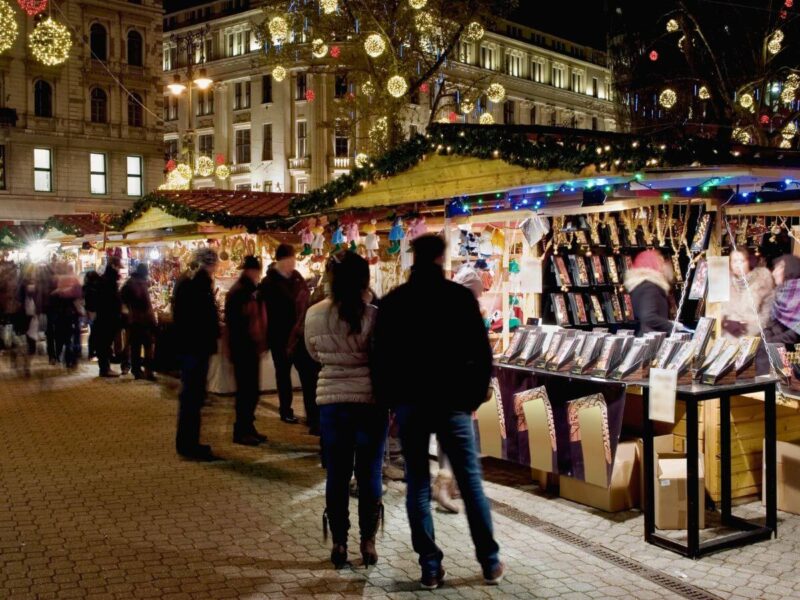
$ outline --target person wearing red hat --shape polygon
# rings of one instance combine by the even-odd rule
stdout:
[[[638,254],[634,260],[633,267],[625,273],[625,287],[630,295],[633,306],[634,315],[639,324],[638,330],[639,334],[650,332],[671,332],[674,324],[669,318],[669,299],[668,295],[671,288],[673,275],[671,267],[658,250],[650,249]]]

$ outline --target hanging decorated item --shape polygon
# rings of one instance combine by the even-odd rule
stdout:
[[[268,28],[274,44],[279,45],[286,41],[288,37],[288,32],[289,30],[287,21],[283,17],[277,16],[271,19],[268,25]]]
[[[320,0],[320,6],[324,14],[332,14],[337,10],[338,6],[338,0]]]
[[[495,121],[493,117],[490,113],[487,112],[482,114],[479,119],[479,123],[482,125],[491,125],[495,123]]]
[[[656,50],[652,50],[649,55],[650,60],[654,62],[658,60],[659,56],[658,52]]]
[[[176,169],[177,164],[174,159],[171,159],[166,162],[165,169],[168,173]]]
[[[23,10],[30,16],[34,16],[42,12],[46,9],[47,5],[47,0],[18,0],[18,3]]]
[[[279,65],[274,67],[272,71],[272,75],[273,79],[277,82],[283,82],[286,77],[287,73],[285,68]]]
[[[424,82],[420,84],[419,89],[422,93],[429,93],[430,89],[430,85],[426,82]]]
[[[333,45],[330,49],[330,56],[335,59],[338,59],[341,53],[341,47],[337,45]]]
[[[490,239],[493,246],[498,254],[503,252],[505,248],[505,242],[506,238],[505,231],[501,228],[496,227],[493,231]]]
[[[312,55],[316,58],[324,58],[328,53],[328,47],[325,43],[321,38],[315,38],[312,43]]]
[[[762,114],[760,118],[760,123],[763,125],[768,125],[770,121],[770,117],[766,114]]]
[[[746,145],[751,144],[752,138],[749,132],[742,128],[737,127],[733,130],[732,134],[732,138],[738,143]]]
[[[216,154],[216,155],[214,160],[216,165],[224,165],[226,161],[225,156],[221,153]]]
[[[340,224],[333,232],[331,241],[333,246],[331,253],[337,252],[343,248],[345,244],[345,238],[343,230],[343,226]]]
[[[210,157],[206,156],[202,156],[197,159],[196,164],[195,170],[196,174],[202,177],[209,177],[213,175],[215,167],[214,163]]]
[[[310,89],[306,91],[305,96],[306,101],[311,102],[315,100],[316,96],[314,90]]]
[[[667,21],[666,28],[667,32],[672,33],[678,31],[679,27],[677,20],[673,19],[671,19]]]
[[[306,257],[312,255],[312,246],[314,239],[314,235],[311,228],[311,222],[306,222],[301,232],[301,242],[303,246],[303,249],[301,253],[301,257]]]
[[[192,170],[190,166],[184,163],[179,163],[176,167],[175,171],[184,179],[190,182],[193,176]]]
[[[787,87],[782,90],[781,95],[781,101],[786,104],[789,104],[795,100],[797,88]]]
[[[53,66],[61,64],[67,60],[72,44],[71,36],[67,28],[48,17],[38,24],[29,35],[29,47],[35,59],[44,65]]]
[[[376,219],[372,219],[369,223],[364,226],[364,231],[366,235],[365,240],[365,245],[369,264],[376,264],[378,261],[378,254],[380,238],[377,233]]]
[[[710,93],[707,87],[705,86],[701,86],[698,91],[698,97],[702,100],[706,100],[710,99]]]
[[[387,83],[387,88],[389,92],[393,97],[398,98],[402,97],[406,93],[408,89],[408,85],[404,77],[397,75],[390,77]]]
[[[450,123],[456,123],[458,119],[458,115],[456,112],[452,111],[448,113],[448,119]]]
[[[354,160],[356,168],[362,168],[368,165],[369,159],[368,155],[364,153],[357,153]]]
[[[519,227],[525,239],[531,248],[533,247],[549,233],[550,229],[550,225],[549,221],[546,217],[542,217],[537,214],[524,220]]]
[[[4,0],[0,0],[0,54],[11,48],[17,37],[18,33],[18,27],[12,7]]]
[[[361,241],[360,237],[359,224],[357,220],[353,219],[347,224],[346,233],[346,238],[349,245],[349,249],[352,251],[356,251]]]
[[[506,90],[501,84],[497,83],[493,83],[489,85],[486,91],[486,95],[489,100],[494,103],[498,103],[503,102],[506,96]]]
[[[659,97],[659,102],[661,106],[667,109],[671,108],[676,104],[677,100],[677,95],[674,90],[668,88],[662,91]]]
[[[475,106],[474,102],[466,97],[462,97],[460,104],[460,109],[462,113],[466,115],[470,113],[474,110]]]
[[[323,254],[324,244],[324,228],[320,225],[316,225],[312,230],[313,235],[312,248],[313,257],[312,260],[318,262],[324,260]]]
[[[468,41],[478,41],[484,37],[485,31],[484,27],[480,23],[476,22],[471,22],[466,28],[465,39]]]
[[[370,57],[375,58],[380,57],[384,52],[386,48],[386,44],[383,38],[380,34],[374,33],[366,37],[364,44],[364,50]]]
[[[415,18],[415,25],[418,31],[423,34],[430,33],[434,28],[434,19],[430,12],[423,11],[417,14]]]
[[[388,254],[394,255],[400,253],[400,244],[405,236],[402,220],[399,216],[394,221],[391,229],[389,235],[390,246],[388,250]]]
[[[740,104],[743,108],[748,109],[752,107],[754,102],[753,96],[749,93],[745,93],[740,96],[739,101]]]
[[[428,233],[428,230],[425,217],[421,216],[412,221],[407,235],[408,239],[412,241],[417,238]]]
[[[784,139],[792,139],[797,133],[797,127],[793,122],[789,122],[782,130],[781,134]]]
[[[217,166],[215,170],[215,174],[217,178],[224,181],[230,176],[230,169],[227,165],[223,164]]]
[[[782,50],[782,46],[781,42],[774,38],[769,41],[767,45],[767,49],[771,55],[776,55]]]

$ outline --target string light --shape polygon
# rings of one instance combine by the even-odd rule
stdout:
[[[666,24],[666,28],[667,32],[672,33],[678,30],[679,26],[678,22],[674,19],[669,19]]]
[[[312,55],[317,58],[323,58],[327,55],[328,51],[328,47],[321,38],[317,38],[312,41]]]
[[[698,97],[702,100],[706,100],[710,99],[710,93],[707,87],[705,86],[701,86],[698,91]]]
[[[770,54],[775,55],[781,51],[782,47],[781,42],[775,39],[773,39],[768,42],[767,46],[767,50],[768,50]]]
[[[196,174],[202,177],[210,177],[214,172],[215,166],[213,161],[210,157],[206,156],[202,156],[197,159],[196,164],[195,170]]]
[[[409,0],[409,4],[413,9],[418,10],[419,10],[425,7],[427,3],[427,0]]]
[[[268,27],[273,43],[280,44],[287,40],[289,27],[286,21],[283,17],[277,16],[271,19],[268,25]]]
[[[501,84],[497,83],[493,83],[487,88],[486,93],[487,97],[491,102],[496,103],[500,103],[505,99],[506,95],[506,90]]]
[[[23,10],[30,16],[34,16],[42,12],[46,9],[48,0],[18,0],[18,3]]]
[[[751,108],[754,102],[752,95],[745,93],[740,96],[739,102],[742,107],[746,109]]]
[[[487,112],[482,114],[479,119],[479,123],[482,125],[491,125],[495,123],[495,121],[493,117],[490,113]]]
[[[278,82],[282,82],[286,77],[287,73],[285,68],[279,65],[272,70],[272,76],[274,80]]]
[[[14,16],[14,12],[11,6],[4,0],[0,0],[0,54],[11,48],[17,37],[18,33],[18,26]]]
[[[796,96],[796,88],[792,87],[785,87],[781,93],[781,101],[788,104],[794,101]]]
[[[676,104],[677,100],[677,95],[674,90],[668,88],[662,91],[659,97],[659,102],[661,106],[667,109],[671,108]]]
[[[745,130],[741,128],[735,128],[732,133],[732,138],[739,143],[744,144],[750,144],[752,139],[750,134]]]
[[[226,165],[217,165],[215,172],[216,177],[221,180],[226,180],[230,175],[230,168]]]
[[[29,35],[29,46],[34,58],[44,65],[53,66],[61,64],[67,60],[72,44],[71,37],[66,27],[48,17],[37,25]]]
[[[376,58],[382,55],[386,48],[386,44],[383,38],[380,34],[370,34],[366,39],[364,43],[364,50],[371,58]]]
[[[387,88],[389,92],[393,97],[398,98],[402,97],[408,90],[408,85],[406,81],[403,77],[399,75],[395,75],[390,78],[387,83]]]
[[[330,14],[336,11],[338,7],[338,0],[320,0],[320,6],[325,14]]]
[[[355,164],[357,168],[362,168],[368,165],[369,159],[368,155],[364,153],[358,153],[355,157]]]
[[[780,43],[784,40],[784,33],[779,29],[773,33],[772,38],[774,40]]]
[[[471,22],[466,29],[465,39],[468,41],[478,41],[484,37],[485,32],[484,28],[480,23],[476,22]]]

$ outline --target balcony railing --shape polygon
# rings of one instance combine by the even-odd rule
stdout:
[[[336,169],[353,169],[353,158],[348,156],[345,157],[330,157],[329,162],[329,167]]]
[[[288,160],[290,169],[306,169],[310,167],[310,157],[304,157],[302,158],[289,158]]]
[[[230,170],[231,174],[233,175],[245,173],[251,173],[251,167],[250,163],[241,163],[239,164],[231,165]]]

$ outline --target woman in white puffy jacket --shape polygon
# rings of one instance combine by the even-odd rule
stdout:
[[[349,484],[354,468],[359,490],[358,509],[361,542],[360,548],[364,564],[368,566],[377,563],[375,538],[382,509],[382,467],[388,417],[387,410],[376,405],[373,394],[369,364],[369,356],[377,309],[369,303],[372,296],[369,290],[370,274],[367,260],[352,252],[342,250],[328,261],[331,297],[309,308],[305,324],[306,345],[312,357],[322,365],[317,386],[317,403],[320,409],[320,423],[327,476],[326,489],[326,518],[330,525],[333,544],[330,559],[337,569],[348,563],[347,543],[349,527]]]

